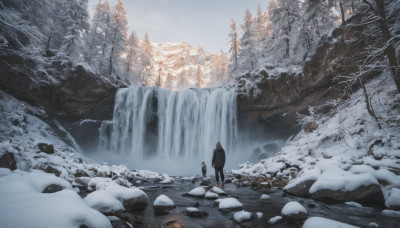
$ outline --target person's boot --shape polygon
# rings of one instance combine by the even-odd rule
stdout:
[[[220,182],[218,181],[216,186],[219,187],[220,187]]]
[[[221,188],[224,189],[224,182],[222,182]]]

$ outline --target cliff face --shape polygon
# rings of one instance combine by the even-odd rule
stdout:
[[[243,94],[238,94],[238,105],[242,122],[249,124],[256,122],[262,122],[267,123],[269,119],[274,119],[275,123],[280,122],[276,125],[286,126],[294,126],[296,119],[295,112],[301,112],[306,110],[308,106],[312,106],[324,104],[328,100],[341,97],[343,94],[340,89],[340,80],[336,80],[335,77],[340,75],[344,76],[349,75],[358,71],[357,65],[355,61],[366,57],[364,53],[366,39],[361,35],[364,26],[356,26],[351,24],[359,24],[360,18],[354,15],[348,22],[349,26],[342,26],[334,30],[330,36],[322,38],[312,57],[306,61],[301,72],[296,74],[286,73],[282,73],[279,75],[270,75],[265,71],[258,73],[264,78],[256,86],[262,91],[258,96],[254,97]],[[366,76],[370,78],[379,74],[379,72]],[[245,79],[252,75],[244,75]],[[376,41],[378,46],[380,41]]]
[[[38,65],[38,60],[28,57],[12,51],[2,51],[0,54],[0,89],[9,93],[20,99],[26,100],[33,104],[43,106],[50,114],[73,119],[96,119],[103,120],[112,118],[113,105],[115,94],[118,88],[128,86],[120,81],[110,79],[94,73],[80,65],[74,66],[69,62],[62,59],[58,59],[54,56],[44,56],[42,65]]]

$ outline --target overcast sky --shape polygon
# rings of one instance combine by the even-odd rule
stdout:
[[[233,18],[238,24],[242,23],[245,14],[245,10],[249,9],[253,15],[256,13],[258,3],[264,11],[268,5],[268,0],[123,0],[127,15],[129,28],[135,30],[139,38],[143,39],[145,32],[148,32],[152,42],[170,42],[185,41],[192,45],[203,45],[205,50],[209,52],[216,52],[222,49],[226,52],[229,50],[228,37],[230,29],[230,22]],[[91,14],[98,0],[89,0],[89,7]],[[115,5],[118,0],[109,0],[110,5]]]

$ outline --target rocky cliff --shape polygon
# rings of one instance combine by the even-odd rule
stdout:
[[[274,128],[270,123],[273,122],[277,126],[284,126],[289,127],[294,125],[296,120],[296,112],[302,112],[306,111],[308,106],[316,106],[324,104],[329,100],[344,96],[340,85],[341,79],[337,80],[337,76],[342,75],[350,75],[358,71],[356,61],[365,58],[366,38],[362,36],[364,26],[356,26],[360,21],[360,16],[355,16],[350,18],[346,26],[341,26],[334,30],[330,36],[326,36],[321,39],[314,53],[305,62],[301,72],[293,73],[281,73],[278,75],[271,75],[266,71],[260,72],[256,77],[262,78],[257,85],[261,92],[258,96],[250,96],[247,94],[238,94],[238,105],[241,115],[241,119],[243,123],[248,124],[263,122],[267,127]],[[370,78],[380,74],[377,70],[376,72],[366,76]],[[246,74],[241,79],[254,77],[254,75]],[[379,41],[376,41],[377,45],[381,45]]]

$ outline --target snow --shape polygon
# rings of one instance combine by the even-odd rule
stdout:
[[[188,207],[186,210],[189,212],[199,212],[199,209],[194,207]]]
[[[260,218],[258,219],[262,218],[263,214],[262,212],[256,212],[257,218]]]
[[[311,187],[309,191],[310,193],[314,193],[322,189],[324,189],[350,191],[356,190],[362,186],[367,186],[372,184],[379,185],[378,181],[372,175],[368,173],[358,174],[354,174],[350,172],[337,168],[332,168],[323,173]]]
[[[0,177],[8,175],[12,172],[10,169],[6,168],[0,168]]]
[[[382,209],[382,214],[383,214],[395,217],[399,217],[400,215],[400,211],[392,210],[384,209],[383,211]]]
[[[210,191],[214,192],[220,195],[222,194],[226,194],[221,188],[214,186]]]
[[[250,212],[249,212],[242,210],[243,211],[235,212],[234,215],[234,219],[235,221],[240,223],[241,222],[245,220],[247,220],[251,218],[252,213]]]
[[[115,211],[124,210],[124,208],[121,202],[109,193],[105,191],[96,191],[87,195],[84,199],[84,200],[88,206],[92,208],[101,212],[108,212]]]
[[[110,221],[104,215],[97,211],[92,209],[83,201],[79,195],[73,191],[71,185],[66,181],[53,175],[38,171],[33,171],[29,173],[17,170],[6,176],[0,177],[0,224],[6,224],[11,227],[54,227],[54,224],[61,228],[78,227],[85,224],[88,227],[111,227]],[[64,190],[50,194],[41,192],[50,184],[54,184],[62,186]]]
[[[385,205],[389,208],[395,207],[400,208],[400,189],[396,188],[392,188],[389,193],[387,198],[386,199]]]
[[[135,187],[128,188],[120,185],[112,181],[109,182],[99,182],[96,186],[96,191],[105,191],[109,193],[111,195],[119,200],[125,200],[138,198],[144,195],[147,199],[147,195],[141,190]]]
[[[317,168],[309,170],[304,171],[304,172],[302,176],[295,179],[290,182],[282,189],[286,190],[284,189],[289,189],[294,187],[303,182],[310,180],[317,180],[320,175],[321,177],[321,173],[319,169]]]
[[[260,198],[261,200],[270,199],[271,197],[270,196],[266,194],[262,194]]]
[[[281,215],[286,215],[299,214],[300,212],[307,213],[307,211],[300,203],[293,201],[286,203],[285,205],[282,209],[281,213],[283,214]]]
[[[169,177],[160,182],[162,184],[172,184],[173,182],[173,178]]]
[[[210,199],[214,199],[219,197],[220,196],[216,193],[209,191],[207,191],[205,195],[205,198]]]
[[[358,227],[354,226],[340,222],[333,220],[325,218],[319,217],[310,217],[312,218],[308,218],[303,225],[303,228],[318,228],[322,227],[327,228],[356,228]]]
[[[167,196],[163,194],[159,196],[155,199],[154,204],[154,206],[172,206],[172,207],[174,206],[174,202]]]
[[[281,216],[276,216],[271,218],[270,218],[268,222],[269,224],[273,224],[283,219],[282,218]]]
[[[228,209],[236,208],[241,207],[243,207],[243,204],[239,202],[236,198],[224,198],[226,199],[221,199],[219,202],[219,209],[223,210]]]
[[[355,207],[361,208],[364,207],[360,204],[356,202],[351,202],[353,201],[349,202],[345,202],[345,204],[350,206]]]
[[[199,197],[203,197],[205,194],[206,193],[204,188],[202,187],[199,187],[195,188],[188,193],[189,195]]]

